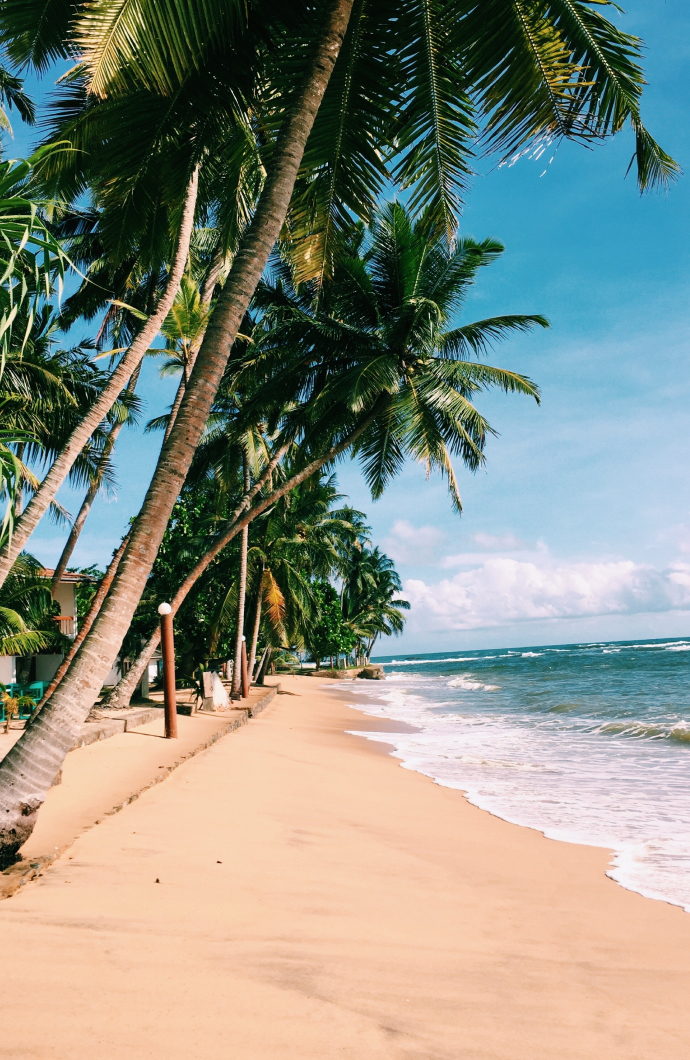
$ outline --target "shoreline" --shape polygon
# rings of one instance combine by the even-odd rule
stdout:
[[[674,1060],[690,1051],[685,1005],[690,985],[690,921],[676,908],[623,889],[604,876],[607,854],[602,849],[546,840],[538,831],[506,822],[470,804],[457,790],[443,787],[376,750],[374,742],[349,732],[366,717],[380,731],[379,719],[350,706],[305,680],[280,676],[282,691],[259,717],[188,761],[126,808],[85,833],[40,878],[0,906],[0,954],[19,996],[32,996],[32,1021],[8,1020],[2,1043],[8,1055],[50,1060],[96,1055],[102,1060],[226,1060],[228,1052],[253,1060],[299,1055],[304,1060],[458,1060],[531,1060],[541,1056],[575,1060]]]
[[[366,725],[362,732],[362,737],[369,744],[379,744],[385,753],[396,759],[400,766],[427,778],[439,786],[458,792],[473,807],[511,825],[533,831],[549,841],[599,849],[608,853],[610,860],[604,875],[618,886],[651,901],[660,902],[690,915],[690,907],[683,901],[674,899],[642,884],[636,885],[617,875],[627,855],[627,849],[623,846],[619,849],[610,842],[599,842],[570,835],[550,834],[552,826],[542,826],[518,819],[482,803],[481,798],[460,782],[455,782],[409,764],[405,760],[405,751],[397,745],[375,740],[375,727]],[[371,717],[383,723],[406,727],[397,729],[399,733],[420,732],[424,730],[399,720],[369,712],[364,705],[349,702],[342,685],[331,693],[345,705],[367,717]],[[364,696],[365,701],[376,706],[390,708],[390,704],[383,700],[377,700],[369,696]],[[370,737],[366,735],[367,728],[373,733]],[[397,730],[385,728],[381,732]],[[352,688],[356,696],[359,689]],[[351,734],[357,736],[357,732],[353,730]]]

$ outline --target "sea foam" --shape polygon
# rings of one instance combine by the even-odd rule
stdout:
[[[401,764],[465,793],[470,802],[516,824],[537,828],[549,838],[609,848],[613,856],[608,875],[619,884],[646,896],[690,908],[690,674],[687,656],[666,650],[690,645],[687,641],[627,645],[599,644],[510,652],[409,660],[403,672],[399,662],[386,663],[386,683],[359,688],[367,713],[405,721],[421,731],[411,733],[360,733],[370,739],[393,743]]]

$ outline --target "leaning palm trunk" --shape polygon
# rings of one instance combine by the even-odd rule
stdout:
[[[15,526],[11,539],[0,552],[0,586],[4,582],[16,558],[23,549],[72,467],[80,452],[111,407],[149,348],[171,307],[180,285],[187,259],[193,226],[198,184],[198,170],[195,169],[186,194],[175,253],[166,285],[153,311],[118,364],[96,401],[74,430]]]
[[[160,627],[158,626],[134,664],[111,691],[103,698],[102,705],[112,709],[127,707],[160,641]],[[209,306],[225,260],[220,242],[214,253],[205,279],[201,289],[201,304]],[[164,437],[164,443],[168,439],[183,397],[186,383],[205,333],[205,327],[192,348],[187,370],[180,382]],[[46,693],[47,698],[67,670],[77,650],[69,653]],[[97,609],[91,608],[85,621],[90,629],[105,596],[99,600]],[[140,370],[140,365],[135,374],[137,377]],[[109,578],[108,589],[113,579]],[[118,555],[118,563],[122,553]],[[116,563],[113,578],[117,568]]]
[[[181,377],[164,434],[163,445],[167,442],[177,417],[186,388],[207,328],[204,327],[191,346],[188,360]],[[219,279],[226,257],[219,242],[213,255],[200,292],[200,301],[202,306],[206,307],[210,305],[216,285]]]
[[[248,507],[269,479],[288,447],[282,447],[266,467],[248,495],[244,497],[242,503],[229,520],[225,528],[187,576],[171,600],[172,615],[176,613],[203,573],[240,531],[287,493],[316,472],[323,464],[335,459],[352,446],[373,421],[379,410],[378,406],[363,422],[342,441],[270,493],[255,505]],[[128,672],[113,690],[104,699],[102,705],[111,708],[126,707],[160,641],[160,630],[157,626]],[[255,631],[258,637],[258,624]]]
[[[280,447],[253,486],[244,497],[228,521],[226,530],[196,565],[184,581],[171,601],[172,613],[175,614],[186,597],[208,566],[231,540],[238,531],[235,527],[236,521],[250,506],[253,500],[260,492],[287,451],[289,446]],[[158,624],[146,644],[128,671],[111,691],[103,698],[102,706],[114,709],[127,707],[136,688],[145,670],[160,642],[160,628]]]
[[[264,185],[255,214],[246,231],[209,324],[173,430],[160,455],[156,471],[109,596],[67,674],[37,718],[0,763],[0,857],[11,858],[31,834],[41,804],[100,691],[128,629],[209,414],[233,344],[250,301],[283,226],[308,137],[342,45],[354,0],[332,0],[308,75],[278,137],[273,154],[273,168]]]
[[[52,584],[52,591],[54,595],[70,560],[82,530],[101,485],[114,448],[115,443],[125,421],[121,420],[112,425],[92,480],[79,512],[75,520],[53,575]],[[132,395],[136,387],[141,369],[141,363],[135,370],[126,388],[126,394]]]
[[[78,650],[91,628],[100,610],[115,577],[118,567],[128,543],[129,535],[127,535],[115,553],[107,570],[95,594],[89,609],[79,629],[71,647],[52,679],[45,692],[38,709],[43,707],[60,683],[67,672]]]
[[[261,620],[262,610],[262,585],[260,579],[258,589],[251,645],[249,656],[248,672],[251,684],[253,679]]]
[[[263,684],[262,676],[269,653],[271,650],[270,644],[265,646],[263,654],[256,667],[256,672],[252,677],[252,683],[259,684]]]
[[[248,524],[242,528],[241,536],[240,559],[238,578],[237,628],[233,668],[232,691],[233,698],[239,698],[241,689],[242,659],[242,646],[244,639],[244,620],[246,595],[248,540],[249,529]],[[246,497],[251,487],[248,459],[246,453],[243,460],[244,472],[244,492]]]
[[[133,664],[112,690],[105,694],[101,702],[101,709],[124,709],[129,706],[132,697],[142,678],[147,667],[160,643],[161,635],[159,623]]]
[[[248,538],[248,526],[245,526],[241,532],[240,561],[238,576],[238,592],[237,629],[233,665],[232,694],[233,698],[240,698],[241,692],[242,658],[242,646],[244,639],[244,617],[246,592]]]

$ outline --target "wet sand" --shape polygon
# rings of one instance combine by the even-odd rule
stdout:
[[[189,761],[130,805],[81,836],[42,877],[0,905],[0,955],[7,985],[0,1057],[27,1060],[240,1060],[379,1060],[678,1060],[690,1054],[687,998],[690,993],[690,915],[624,890],[603,875],[609,859],[603,850],[553,842],[468,805],[462,796],[402,767],[379,747],[343,731],[383,725],[344,706],[349,691],[340,685],[330,694],[313,678],[280,679],[285,691],[257,718]],[[90,793],[74,784],[71,797],[82,805]]]

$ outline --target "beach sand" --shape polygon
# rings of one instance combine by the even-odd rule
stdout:
[[[0,957],[4,982],[0,1059],[26,1060],[488,1060],[681,1060],[690,1054],[690,915],[626,891],[604,876],[610,856],[603,850],[554,842],[470,806],[461,795],[399,766],[381,747],[343,731],[385,726],[344,706],[349,690],[336,682],[328,693],[313,678],[280,679],[284,690],[260,716],[186,763],[130,805],[82,835],[42,877],[0,905]],[[88,800],[88,790],[73,790],[74,799]]]

